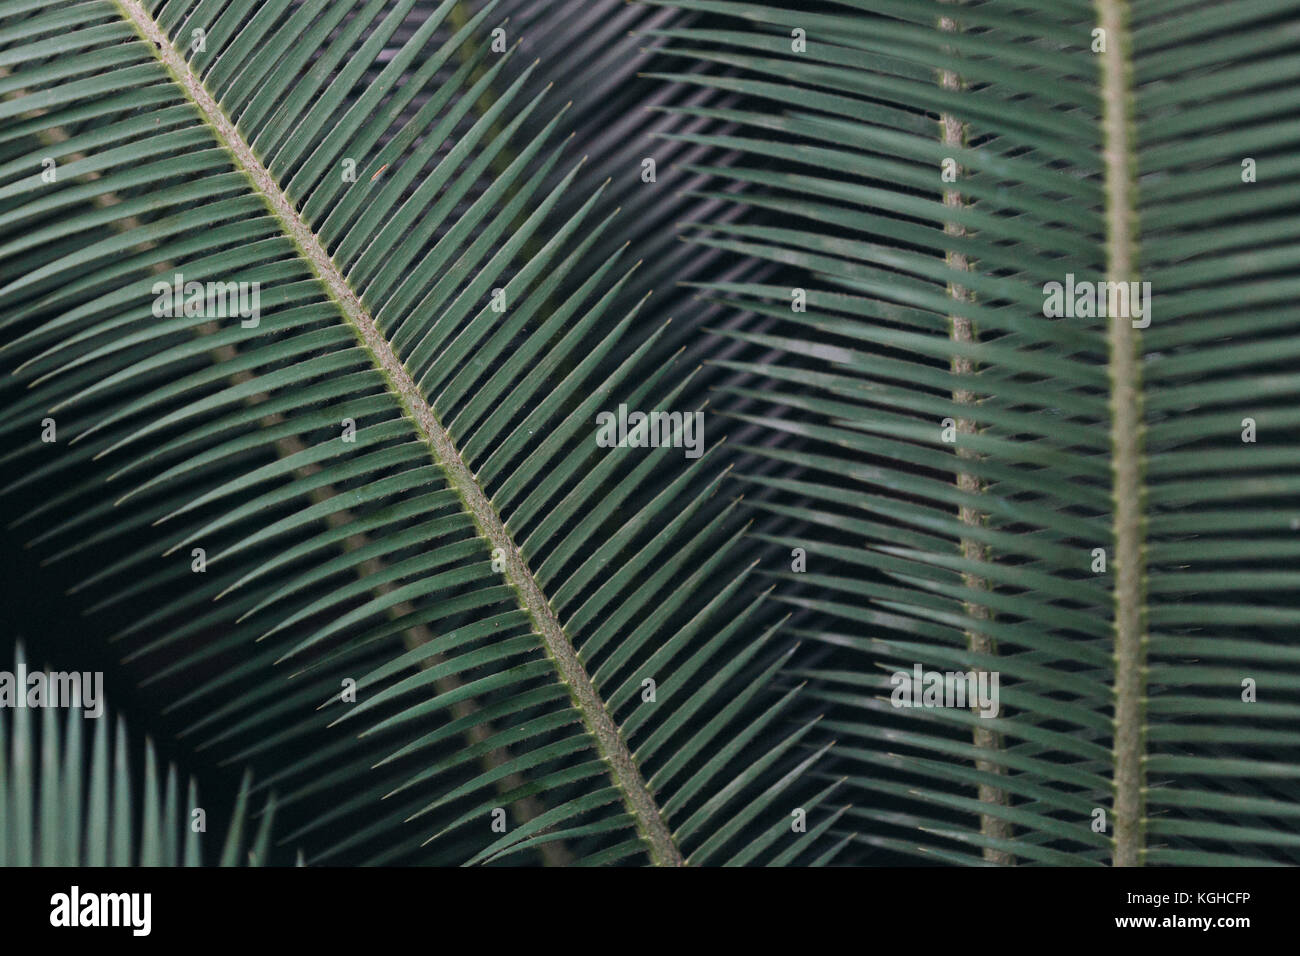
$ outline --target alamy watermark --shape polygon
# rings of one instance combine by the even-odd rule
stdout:
[[[911,673],[902,670],[894,672],[889,681],[894,688],[890,703],[897,708],[926,707],[947,707],[977,710],[982,718],[997,717],[1000,704],[1000,674],[996,671],[942,672],[925,670],[918,662]]]
[[[50,926],[58,928],[97,927],[117,927],[130,929],[133,935],[138,937],[151,935],[152,894],[147,892],[82,892],[78,885],[72,885],[68,893],[56,893],[51,896]]]
[[[242,328],[256,328],[260,321],[260,282],[209,282],[186,281],[181,273],[176,273],[172,282],[157,281],[151,289],[155,297],[152,310],[156,318],[191,316],[221,319],[238,316]]]
[[[698,459],[703,452],[704,413],[700,411],[693,412],[633,411],[629,413],[625,404],[619,404],[617,412],[603,411],[596,415],[596,442],[598,447],[606,448],[623,447],[677,447],[685,449],[685,458]]]
[[[18,664],[16,672],[0,671],[0,708],[20,709],[25,708],[81,708],[84,718],[99,718],[104,713],[103,672],[29,671],[24,664]]]
[[[1146,329],[1151,323],[1151,282],[1096,282],[1088,280],[1076,280],[1073,273],[1067,273],[1064,283],[1053,281],[1044,284],[1042,291],[1044,296],[1043,315],[1049,318],[1127,317],[1131,319],[1133,328]]]

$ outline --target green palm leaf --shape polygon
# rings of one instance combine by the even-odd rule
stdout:
[[[0,264],[0,322],[22,391],[0,413],[17,495],[55,482],[61,491],[20,516],[16,527],[54,564],[91,565],[72,590],[127,663],[193,746],[255,769],[295,828],[282,842],[312,847],[309,859],[447,863],[518,862],[826,862],[835,854],[825,818],[792,832],[791,809],[812,812],[831,795],[814,776],[813,714],[771,685],[791,650],[754,579],[733,504],[714,495],[725,472],[712,453],[684,461],[680,447],[600,449],[593,440],[595,413],[618,407],[676,411],[689,379],[655,352],[666,327],[649,330],[620,295],[630,274],[623,246],[595,254],[610,223],[598,188],[569,203],[582,169],[554,142],[563,118],[495,43],[492,4],[468,17],[450,0],[429,12],[409,0],[316,4],[95,1],[0,5]],[[186,281],[258,283],[261,315],[154,314],[160,290],[179,273]],[[52,418],[58,439],[38,440]]]
[[[196,866],[201,864],[208,816],[199,800],[195,781],[190,778],[182,804],[176,766],[168,765],[163,778],[153,744],[145,741],[143,774],[132,772],[123,720],[116,720],[112,743],[106,711],[87,723],[81,709],[67,709],[61,719],[53,707],[42,708],[38,720],[23,706],[12,711],[0,710],[0,866]],[[222,847],[219,865],[262,865],[268,858],[275,807],[274,795],[270,796],[250,843],[245,840],[246,816],[251,778],[245,775]],[[23,652],[19,646],[15,673],[23,667]]]
[[[803,675],[832,710],[826,724],[853,787],[864,854],[884,851],[951,862],[1185,864],[1296,862],[1297,575],[1297,479],[1294,273],[1300,253],[1294,171],[1294,7],[1283,2],[936,2],[843,0],[803,13],[757,3],[667,0],[708,20],[656,31],[670,53],[705,65],[703,73],[660,73],[662,80],[734,92],[739,105],[679,111],[731,129],[669,134],[674,139],[738,152],[732,167],[695,166],[727,186],[703,195],[732,202],[746,215],[691,231],[697,245],[781,265],[780,282],[702,282],[710,299],[775,320],[767,331],[730,336],[779,353],[774,360],[721,363],[762,380],[730,391],[752,405],[741,417],[780,436],[746,448],[764,463],[749,469],[771,542],[807,551],[807,573],[787,573],[781,599],[798,610],[795,630],[826,649]],[[996,720],[958,709],[891,707],[891,671],[999,671],[1003,706]],[[1150,319],[1046,316],[1045,285],[1078,280],[1152,283]]]

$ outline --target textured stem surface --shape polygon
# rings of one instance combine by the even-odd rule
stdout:
[[[941,117],[941,131],[944,145],[962,149],[967,144],[968,126],[958,118],[945,113]],[[980,814],[980,833],[998,842],[1010,840],[1013,834],[1010,822],[996,815]],[[995,639],[972,626],[966,630],[967,647],[974,654],[993,656],[997,651]],[[977,340],[973,324],[966,315],[949,315],[950,338],[957,343],[970,343]],[[1001,751],[1003,744],[1000,734],[977,723],[972,731],[973,745],[981,751]],[[982,782],[978,787],[978,799],[983,804],[1010,806],[1009,794],[1001,788]],[[970,561],[986,562],[989,557],[986,546],[974,538],[963,537],[960,542],[962,557]],[[962,471],[956,475],[956,485],[963,492],[973,497],[983,492],[983,484],[977,475]],[[985,846],[982,855],[990,862],[1006,865],[1015,864],[1014,854],[993,846]],[[989,582],[977,574],[963,571],[962,578],[967,595],[988,590]],[[974,622],[988,620],[990,611],[986,606],[967,598],[963,603],[966,616]],[[959,508],[959,518],[963,525],[978,527],[984,523],[984,516],[974,507],[964,504]],[[974,363],[964,355],[954,355],[949,366],[955,376],[970,376],[975,370]],[[945,261],[953,270],[970,271],[971,265],[963,252],[948,250]],[[953,71],[943,70],[940,74],[940,85],[945,90],[956,91],[962,88],[961,77]],[[948,294],[955,302],[973,301],[972,292],[957,282],[948,282]],[[943,199],[945,207],[961,209],[965,202],[959,189],[944,189]],[[1000,761],[978,759],[975,769],[988,774],[1003,774],[1005,770]],[[953,391],[953,402],[964,405],[974,405],[978,399],[969,389],[959,388]],[[974,420],[961,417],[956,419],[957,434],[973,434],[977,429]],[[958,222],[945,222],[945,234],[957,238],[966,236],[965,227]],[[942,17],[938,27],[945,32],[955,32],[960,28],[952,18]],[[963,460],[977,457],[976,452],[959,444],[956,455]]]
[[[1144,583],[1145,575],[1141,368],[1139,358],[1140,336],[1127,315],[1109,317],[1114,543],[1115,710],[1114,715],[1114,865],[1141,865],[1143,853],[1143,787],[1145,667],[1146,650]],[[1105,31],[1106,51],[1100,54],[1105,168],[1107,279],[1112,282],[1137,281],[1136,168],[1133,137],[1131,39],[1128,32],[1127,0],[1097,0],[1100,27]]]

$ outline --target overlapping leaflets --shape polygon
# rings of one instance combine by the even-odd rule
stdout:
[[[0,176],[0,324],[21,391],[0,412],[10,463],[25,470],[10,492],[50,482],[61,490],[20,519],[19,528],[50,560],[96,563],[75,588],[96,620],[130,617],[109,639],[200,747],[257,769],[258,786],[278,792],[284,843],[308,848],[308,860],[473,863],[492,861],[710,863],[807,861],[824,856],[823,826],[791,828],[791,809],[814,813],[828,792],[804,773],[826,747],[805,748],[813,721],[771,682],[791,649],[754,584],[733,502],[715,493],[725,472],[715,452],[685,461],[674,448],[599,448],[593,437],[596,412],[619,406],[669,411],[684,385],[675,366],[644,360],[659,337],[618,294],[630,271],[623,249],[593,262],[588,252],[612,223],[598,189],[559,222],[552,213],[581,171],[558,136],[564,122],[528,69],[509,73],[512,51],[492,49],[492,3],[465,19],[450,0],[410,24],[416,0],[337,2],[22,2],[0,4]],[[176,274],[197,282],[257,283],[259,320],[153,312],[153,285]],[[536,135],[518,135],[531,113],[554,112]]]

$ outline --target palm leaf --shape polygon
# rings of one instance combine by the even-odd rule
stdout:
[[[554,143],[564,117],[494,43],[492,4],[469,17],[451,0],[432,9],[409,0],[317,4],[96,1],[1,6],[0,153],[0,322],[22,391],[0,413],[16,495],[56,485],[61,491],[21,513],[16,525],[53,566],[81,567],[72,592],[192,746],[253,769],[295,827],[282,841],[309,847],[309,859],[454,863],[504,861],[706,863],[829,860],[828,827],[793,833],[787,823],[801,796],[826,799],[805,744],[814,716],[771,684],[791,649],[753,577],[733,503],[714,495],[725,473],[714,452],[683,461],[681,448],[597,448],[594,415],[619,406],[680,411],[689,380],[658,352],[666,327],[647,329],[626,297],[625,246],[602,247],[610,221],[599,187],[570,202],[583,170]],[[259,282],[261,318],[154,314],[155,282]],[[58,423],[55,443],[37,440],[45,418]]]
[[[826,722],[852,786],[863,851],[958,862],[1223,864],[1297,861],[1297,578],[1295,574],[1297,495],[1293,291],[1300,209],[1294,188],[1295,8],[1279,2],[937,2],[842,0],[799,13],[760,3],[666,0],[705,20],[655,31],[669,54],[708,66],[702,73],[661,71],[661,80],[734,92],[737,106],[680,110],[730,129],[668,134],[676,140],[740,153],[730,168],[701,166],[745,216],[691,230],[694,244],[782,266],[771,282],[701,282],[709,299],[780,321],[771,331],[729,335],[781,353],[775,361],[723,363],[765,381],[734,392],[758,404],[743,420],[781,436],[746,448],[764,464],[748,468],[769,541],[807,551],[807,573],[786,573],[780,599],[796,608],[795,630],[825,648],[803,675],[833,711]],[[890,706],[891,671],[999,671],[1001,716]],[[1152,283],[1149,329],[1127,316],[1048,318],[1044,298],[1070,272],[1080,280]],[[806,311],[792,310],[792,289],[806,290]]]
[[[164,776],[152,743],[145,741],[143,773],[133,773],[124,723],[119,717],[110,738],[108,713],[102,712],[89,724],[80,709],[67,709],[61,719],[52,706],[41,709],[39,721],[24,707],[0,711],[0,849],[0,866],[200,866],[208,820],[193,778],[189,779],[182,804],[176,766],[167,765]],[[250,844],[245,838],[246,814],[251,777],[245,775],[221,850],[220,865],[262,865],[268,857],[276,801],[271,794]],[[22,647],[18,648],[15,672],[23,666]]]

